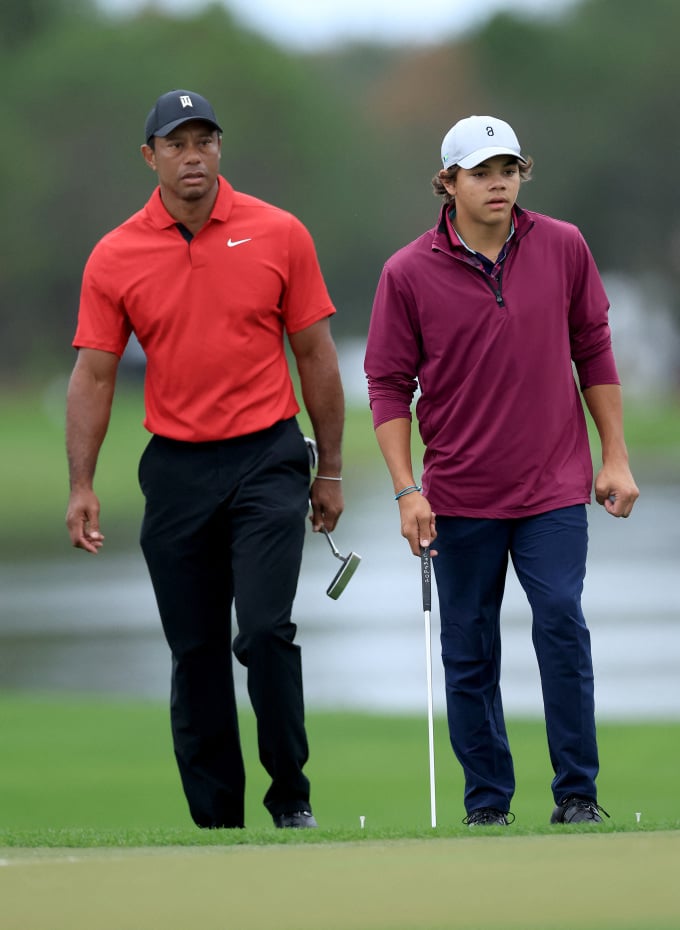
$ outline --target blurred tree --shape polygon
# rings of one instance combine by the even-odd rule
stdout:
[[[47,33],[67,16],[84,15],[88,9],[93,9],[87,0],[4,0],[0,7],[0,49],[4,53],[13,51],[28,43],[41,34]]]
[[[350,103],[336,86],[310,79],[309,69],[299,57],[287,54],[240,27],[220,4],[215,4],[190,17],[174,18],[150,8],[124,21],[105,19],[102,14],[73,18],[67,10],[48,32],[34,35],[12,62],[12,83],[17,96],[0,100],[0,120],[13,145],[0,151],[3,207],[13,221],[0,227],[0,288],[1,302],[0,362],[6,377],[69,366],[82,267],[96,239],[143,205],[155,182],[139,155],[145,117],[156,96],[173,87],[196,88],[211,99],[224,127],[223,172],[235,186],[298,214],[314,235],[331,292],[340,309],[339,326],[350,329],[352,316],[369,313],[363,297],[373,287],[371,248],[379,252],[379,217],[363,206],[374,183],[363,162],[352,157],[350,140],[367,137]]]
[[[515,123],[526,150],[536,158],[535,179],[522,193],[522,202],[576,223],[582,228],[602,268],[627,270],[635,275],[652,271],[666,278],[680,278],[677,250],[680,239],[680,210],[670,166],[680,149],[680,125],[674,115],[680,70],[676,39],[680,31],[680,4],[673,0],[588,0],[573,8],[557,22],[498,16],[476,37],[477,66],[497,110]],[[679,301],[674,308],[680,318]]]
[[[426,49],[350,50],[319,58],[319,66],[334,74],[346,73],[363,114],[377,123],[390,146],[390,156],[382,174],[393,199],[378,207],[389,217],[382,234],[389,245],[406,242],[432,221],[436,207],[428,196],[430,176],[439,168],[438,151],[442,136],[456,120],[471,113],[490,113],[504,117],[515,126],[526,151],[535,157],[534,180],[521,190],[521,204],[579,224],[602,269],[656,278],[680,320],[680,224],[680,212],[669,166],[680,147],[680,123],[674,118],[680,63],[676,48],[680,25],[680,4],[675,0],[584,0],[558,15],[500,13],[469,34]]]
[[[294,211],[311,229],[332,295],[340,311],[334,325],[337,335],[365,334],[375,285],[385,258],[434,222],[438,206],[430,188],[443,135],[458,118],[473,112],[504,115],[516,128],[525,148],[536,160],[535,179],[521,191],[521,204],[576,222],[583,230],[602,269],[657,273],[677,294],[680,275],[680,214],[671,166],[680,145],[680,127],[674,117],[680,62],[674,46],[680,27],[680,4],[673,0],[585,0],[556,18],[501,14],[469,35],[426,49],[357,45],[317,55],[290,54],[249,32],[218,2],[190,15],[174,16],[149,7],[122,19],[104,15],[91,0],[5,0],[0,10],[0,77],[11,92],[0,97],[0,118],[6,142],[0,149],[0,195],[5,221],[0,228],[0,368],[7,378],[69,368],[82,267],[96,239],[144,204],[155,181],[138,154],[146,115],[156,96],[174,86],[194,88],[212,99],[224,129],[222,171],[235,187]]]

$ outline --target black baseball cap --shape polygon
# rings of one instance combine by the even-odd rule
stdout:
[[[218,131],[223,132],[217,121],[213,108],[206,98],[194,92],[177,88],[160,96],[147,116],[145,127],[145,138],[147,142],[154,136],[165,137],[177,127],[191,120],[202,120],[209,123]]]

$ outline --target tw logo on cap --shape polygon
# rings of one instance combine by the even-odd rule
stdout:
[[[198,93],[190,91],[184,88],[175,88],[159,97],[147,117],[145,125],[145,137],[147,141],[154,136],[164,137],[182,124],[191,120],[202,120],[208,123],[221,134],[222,130],[218,123],[212,106],[207,99]]]

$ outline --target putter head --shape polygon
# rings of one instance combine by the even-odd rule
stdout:
[[[361,557],[354,552],[350,552],[348,556],[343,559],[343,563],[328,587],[326,592],[329,597],[333,599],[338,599],[342,593],[355,572],[361,561]]]

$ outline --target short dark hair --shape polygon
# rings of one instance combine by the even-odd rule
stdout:
[[[459,170],[459,165],[454,165],[449,168],[442,169],[433,177],[431,182],[435,196],[440,196],[447,205],[455,202],[455,198],[451,196],[444,186],[443,180],[454,180]],[[520,177],[522,182],[531,180],[534,162],[531,157],[526,157],[526,164],[515,160],[519,168]]]

